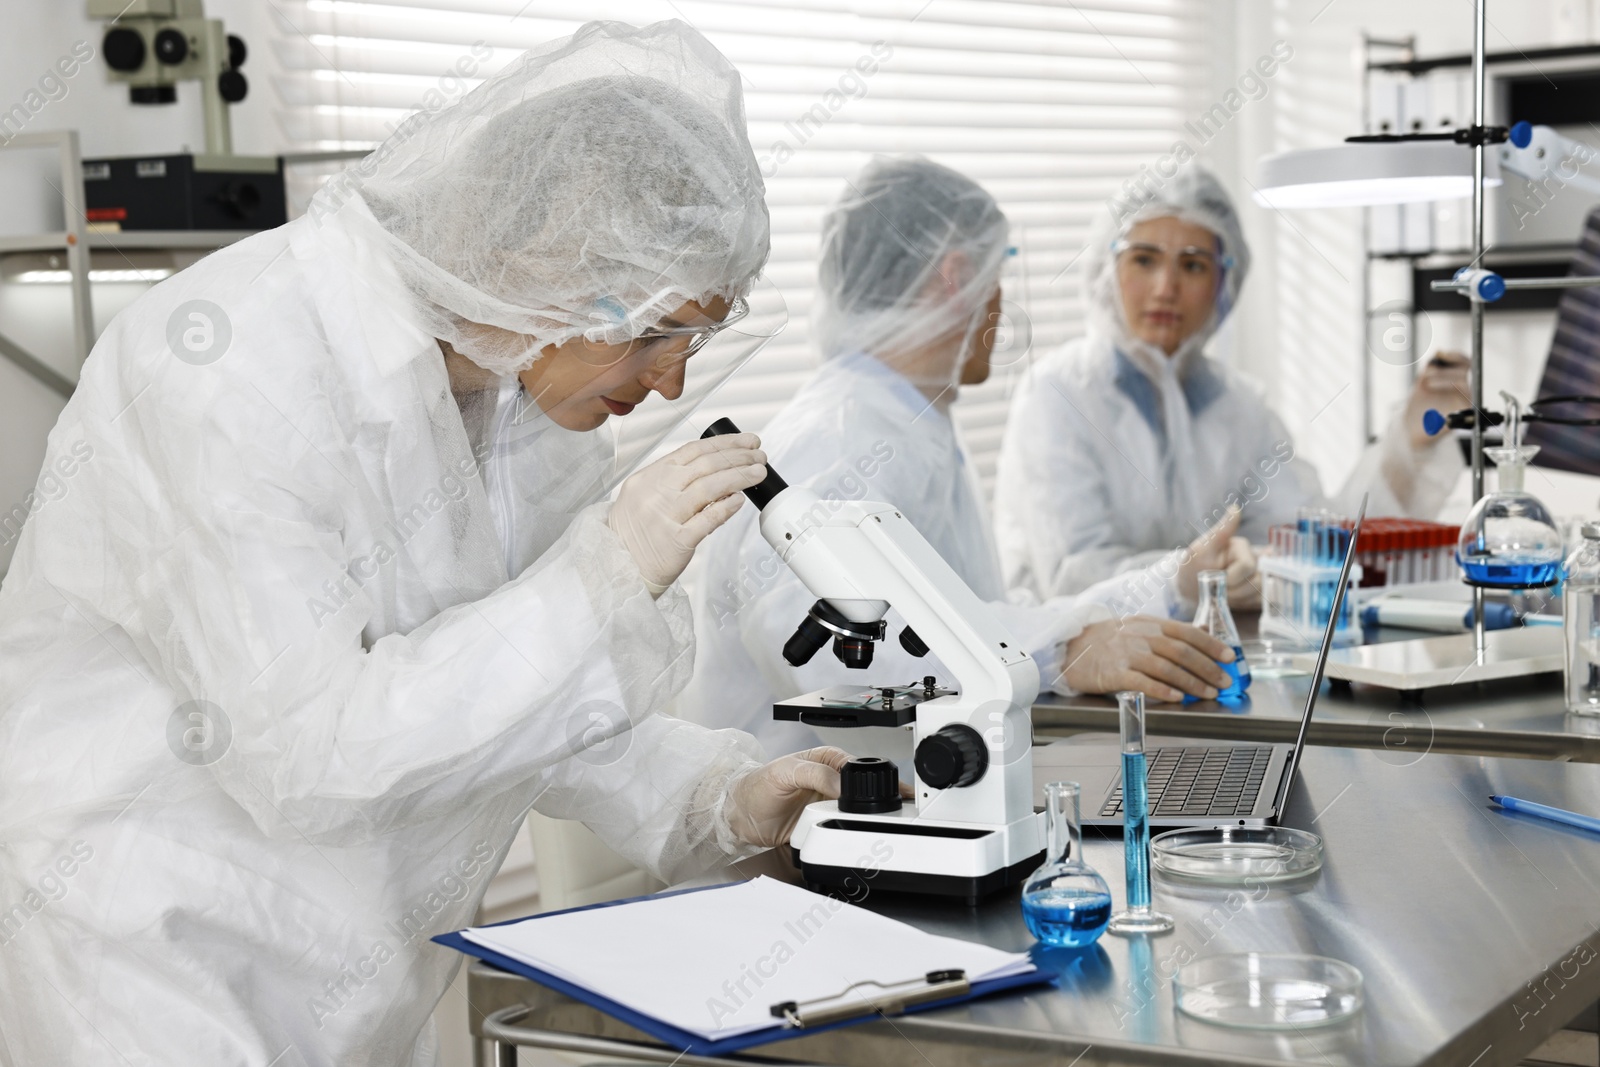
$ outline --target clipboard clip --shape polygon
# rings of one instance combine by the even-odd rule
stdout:
[[[788,1001],[771,1005],[771,1015],[784,1021],[786,1028],[801,1028],[824,1025],[867,1014],[898,1015],[916,1005],[967,995],[971,987],[963,969],[928,972],[923,978],[885,985],[872,980],[866,980],[852,984],[839,994],[804,1002]],[[877,992],[868,992],[866,987],[872,987]]]

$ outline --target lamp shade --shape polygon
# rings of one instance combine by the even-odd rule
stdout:
[[[1267,156],[1259,160],[1255,200],[1268,208],[1299,208],[1361,206],[1471,198],[1473,189],[1473,150],[1468,146],[1445,141],[1404,141],[1396,142],[1348,142],[1330,147],[1294,150]],[[1485,152],[1485,186],[1501,185],[1498,162],[1493,152]]]

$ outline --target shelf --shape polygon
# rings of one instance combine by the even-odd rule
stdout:
[[[86,243],[90,249],[107,249],[212,250],[234,243],[259,231],[240,230],[236,231],[128,231],[117,233],[89,232]],[[62,250],[68,247],[67,234],[61,231],[47,233],[0,236],[0,254]]]

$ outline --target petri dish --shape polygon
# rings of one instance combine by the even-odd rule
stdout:
[[[1280,826],[1253,827],[1224,826],[1207,828],[1183,828],[1162,833],[1151,840],[1150,853],[1153,870],[1166,878],[1220,885],[1235,885],[1286,882],[1308,877],[1322,867],[1323,849],[1321,838],[1306,831]]]
[[[1363,978],[1357,967],[1330,957],[1295,954],[1242,953],[1204,957],[1181,967],[1173,982],[1177,1009],[1190,1016],[1217,1025],[1260,1030],[1283,1030],[1332,1025],[1354,1016],[1363,1005]]]

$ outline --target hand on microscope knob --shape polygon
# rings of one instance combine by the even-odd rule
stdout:
[[[1202,699],[1212,699],[1234,679],[1217,664],[1234,660],[1234,650],[1190,624],[1145,615],[1090,624],[1066,645],[1064,672],[1066,682],[1079,693],[1107,693],[1136,689],[1155,701],[1177,702],[1186,694]]]
[[[725,817],[729,828],[740,840],[752,845],[774,847],[787,842],[805,807],[816,801],[839,798],[840,790],[840,770],[852,759],[851,755],[837,748],[824,746],[782,757],[753,770],[733,783],[726,801]],[[911,797],[910,787],[901,782],[901,795]]]

